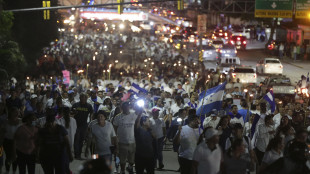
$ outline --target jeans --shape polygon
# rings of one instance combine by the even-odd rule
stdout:
[[[163,164],[163,152],[162,154],[163,150],[164,141],[163,143],[164,139],[164,137],[160,137],[162,138],[158,138],[156,141],[155,157],[155,165],[156,167],[156,163],[158,159],[159,165],[161,165]]]
[[[155,160],[153,159],[155,158],[151,158],[141,157],[136,155],[135,158],[135,166],[136,174],[144,174],[144,170],[148,171],[147,172],[147,174],[154,174],[154,165],[153,165]]]
[[[17,150],[16,149],[17,157],[17,161],[19,169],[19,173],[22,174],[26,174],[26,166],[27,168],[28,174],[34,174],[35,172],[35,154],[25,154]]]
[[[294,61],[296,61],[297,57],[297,53],[294,53]]]
[[[181,174],[189,174],[191,170],[192,162],[193,161],[185,158],[179,157],[180,166],[180,170]]]
[[[79,126],[76,130],[76,132],[74,142],[74,154],[76,158],[77,158],[81,157],[82,149],[84,140],[85,140],[87,132],[87,127],[80,127],[79,129]]]
[[[7,139],[5,138],[3,142],[3,147],[6,155],[5,164],[6,171],[10,171],[11,164],[14,172],[15,172],[17,168],[17,162],[16,160],[12,162],[11,158],[12,156],[13,148],[12,150],[13,146],[13,140]]]

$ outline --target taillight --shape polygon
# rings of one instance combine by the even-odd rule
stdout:
[[[281,64],[280,66],[281,70],[283,67]]]
[[[240,41],[240,37],[237,37],[237,40]]]
[[[225,33],[225,36],[227,36],[227,33]]]
[[[246,41],[243,41],[244,46],[246,43]]]
[[[234,73],[232,73],[232,77],[235,78],[236,78],[236,74]]]

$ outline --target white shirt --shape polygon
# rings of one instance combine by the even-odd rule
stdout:
[[[152,118],[150,118],[150,120],[152,132],[155,136],[158,139],[163,137],[164,136],[163,132],[163,128],[167,127],[165,125],[165,124],[164,120],[161,118],[156,119]]]
[[[216,127],[218,124],[220,120],[220,118],[218,117],[216,117],[216,120],[211,119],[214,117],[207,117],[206,119],[205,117],[203,124],[203,128],[209,127],[216,128]]]
[[[93,125],[92,124],[91,130],[92,134],[95,138],[96,142],[96,153],[98,153],[100,155],[104,155],[111,154],[110,146],[112,146],[111,139],[111,138],[116,136],[114,129],[111,123],[107,121],[106,121],[104,126],[101,126],[97,123]]]
[[[280,154],[277,152],[273,150],[269,150],[271,151],[266,151],[262,160],[262,162],[266,163],[267,165],[271,164],[280,158],[283,157],[283,153],[281,152]]]
[[[182,125],[182,129],[180,135],[180,140],[179,155],[180,157],[185,158],[191,160],[193,159],[193,156],[196,146],[199,136],[199,129],[194,129],[190,127],[187,125],[183,126]]]
[[[248,155],[249,151],[249,150],[253,150],[253,148],[251,144],[251,141],[249,137],[246,138],[248,138],[248,142],[245,138],[246,137],[242,137],[243,141],[243,143],[245,146],[245,153],[247,153]],[[225,150],[227,151],[231,146],[231,139],[233,140],[233,137],[229,137],[231,138],[228,138],[226,140]]]
[[[137,116],[135,113],[131,113],[127,115],[125,115],[122,113],[114,118],[114,122],[113,123],[116,127],[117,125],[117,133],[118,139],[120,143],[128,144],[135,143],[134,131],[134,127]]]
[[[177,104],[178,103],[175,103],[171,105],[171,111],[172,115],[173,115],[179,111],[179,109],[184,109],[182,108],[184,107],[182,103],[179,107]]]
[[[235,88],[236,87],[240,88],[239,89],[239,93],[241,91],[242,85],[241,83],[236,83],[238,82],[234,83],[233,87]]]
[[[269,144],[270,139],[273,138],[273,135],[269,134],[269,132],[274,130],[274,127],[272,126],[268,126],[268,127],[264,124],[260,124],[259,126],[258,124],[257,134],[258,132],[256,139],[257,137],[256,142],[256,146],[261,152],[265,152],[266,149],[268,144]]]
[[[227,83],[225,87],[227,89],[232,89],[233,87],[233,83]]]
[[[221,148],[220,149],[219,145],[216,145],[216,149],[212,151],[210,150],[205,142],[201,142],[196,148],[194,152],[193,159],[193,160],[198,162],[198,166],[197,170],[198,174],[218,174],[220,170],[220,165],[223,159]]]
[[[63,117],[59,119],[56,119],[56,123],[63,126],[67,130],[68,134],[69,142],[71,148],[73,148],[74,139],[77,127],[76,120],[72,117],[70,117],[70,123],[68,128],[66,128],[65,123],[65,121]]]

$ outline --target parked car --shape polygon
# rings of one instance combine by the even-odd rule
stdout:
[[[220,60],[218,64],[218,67],[221,73],[223,73],[227,74],[231,71],[230,70],[235,68],[235,67],[240,65],[241,64],[240,59],[239,57],[222,57],[224,58],[220,58]]]
[[[219,52],[221,54],[219,54],[221,58],[224,57],[235,57],[237,53],[236,47],[234,45],[228,44],[224,44]]]
[[[203,60],[206,61],[216,61],[218,58],[218,54],[215,47],[211,45],[209,45],[201,47],[203,48]]]
[[[264,58],[260,60],[259,60],[256,66],[256,71],[257,73],[268,74],[282,74],[283,72],[283,66],[279,59],[275,58]]]
[[[257,82],[257,76],[255,71],[252,67],[244,66],[238,66],[240,67],[235,67],[231,72],[229,76],[229,78],[231,78],[233,82],[236,82],[238,78],[239,80],[240,78],[240,83],[250,84],[248,83],[256,84]]]
[[[236,47],[236,49],[241,49],[246,50],[247,41],[245,36],[239,35],[233,35],[230,39],[230,44],[235,45]]]

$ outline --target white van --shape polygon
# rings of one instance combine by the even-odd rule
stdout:
[[[234,68],[236,66],[237,66],[241,64],[240,59],[239,57],[222,57],[219,62],[218,67],[221,73],[223,73],[228,74],[230,70]]]

